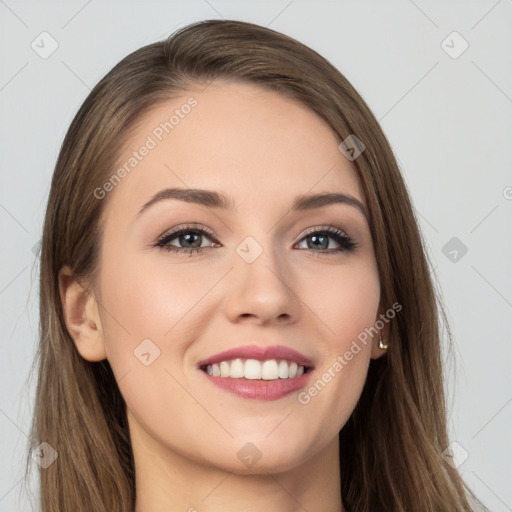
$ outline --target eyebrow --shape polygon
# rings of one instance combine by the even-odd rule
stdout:
[[[166,188],[158,192],[147,202],[139,210],[138,215],[157,202],[168,199],[174,199],[202,205],[210,208],[223,209],[233,211],[236,205],[232,199],[218,192],[210,190],[200,189]],[[319,194],[309,194],[296,197],[293,202],[291,210],[297,212],[310,210],[333,204],[345,204],[353,207],[360,211],[368,220],[368,214],[365,205],[357,199],[349,195],[341,193],[321,193]]]

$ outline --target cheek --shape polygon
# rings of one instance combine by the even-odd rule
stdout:
[[[149,428],[165,424],[170,417],[176,416],[176,404],[195,404],[185,390],[179,385],[185,381],[181,366],[192,335],[196,335],[201,326],[197,322],[197,307],[201,298],[212,285],[211,273],[207,270],[192,273],[194,277],[179,264],[169,265],[148,264],[149,257],[115,254],[107,249],[104,254],[105,264],[102,268],[101,277],[103,308],[102,322],[108,359],[127,405],[139,422]]]
[[[316,324],[325,326],[322,360],[320,367],[315,369],[316,373],[315,378],[310,384],[298,397],[299,403],[317,410],[330,411],[330,417],[334,419],[330,427],[332,435],[344,425],[358,402],[366,379],[371,353],[371,338],[369,329],[376,322],[380,296],[380,286],[376,266],[372,262],[339,269],[335,272],[331,271],[329,280],[324,276],[323,294],[311,295],[308,303],[320,321]]]
[[[118,344],[120,339],[128,339],[133,348],[145,338],[150,338],[162,349],[173,334],[181,330],[193,315],[193,311],[212,284],[211,271],[196,266],[194,271],[185,271],[185,266],[178,264],[165,265],[148,264],[152,259],[147,255],[140,257],[123,256],[115,258],[105,253],[105,262],[115,261],[115,265],[108,265],[102,268],[102,295],[107,313],[107,323],[110,332],[105,334],[109,344]],[[178,348],[173,343],[173,348]]]
[[[354,264],[324,270],[323,275],[319,275],[316,281],[317,292],[304,296],[304,301],[309,305],[319,320],[319,325],[324,325],[326,337],[329,341],[328,346],[330,350],[342,351],[367,328],[373,325],[376,321],[380,298],[380,284],[377,270],[372,261],[368,262],[362,261]]]

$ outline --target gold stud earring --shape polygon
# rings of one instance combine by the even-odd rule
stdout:
[[[382,335],[380,333],[379,338],[379,348],[383,350],[387,350],[388,346],[386,343],[385,345],[382,339]]]

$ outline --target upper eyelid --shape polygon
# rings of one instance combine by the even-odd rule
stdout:
[[[180,226],[175,229],[173,229],[166,231],[161,235],[159,236],[157,240],[160,241],[169,237],[170,236],[176,236],[182,232],[193,231],[204,232],[209,236],[213,238],[217,238],[214,232],[208,229],[201,225],[183,225],[185,226]]]
[[[302,237],[303,237],[309,234],[319,232],[326,231],[331,233],[336,234],[335,231],[339,231],[348,237],[350,236],[347,232],[347,231],[341,228],[334,226],[322,225],[318,225],[320,226],[314,226],[310,228],[308,228],[302,233]]]

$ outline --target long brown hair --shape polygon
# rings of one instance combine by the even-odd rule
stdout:
[[[424,246],[409,196],[388,141],[366,103],[343,75],[318,53],[289,37],[269,29],[240,21],[210,20],[189,25],[163,41],[144,46],[123,59],[94,87],[74,118],[62,144],[51,185],[43,230],[40,266],[40,342],[34,365],[39,371],[27,467],[33,465],[29,454],[44,441],[58,453],[58,460],[39,473],[41,512],[70,511],[133,512],[135,504],[135,481],[134,466],[124,402],[108,361],[90,362],[80,356],[66,328],[59,292],[58,271],[67,264],[85,282],[95,283],[101,235],[100,217],[106,202],[98,200],[93,193],[112,173],[121,148],[142,115],[158,104],[180,94],[193,84],[205,84],[216,78],[247,81],[278,92],[311,108],[328,123],[340,141],[353,134],[365,144],[365,151],[354,161],[365,196],[381,284],[381,304],[388,306],[396,302],[403,308],[390,324],[388,354],[370,363],[367,380],[358,404],[339,435],[342,500],[347,512],[456,512],[473,510],[471,503],[479,503],[454,468],[442,454],[449,445],[440,348],[440,324],[441,302],[435,293]]]

